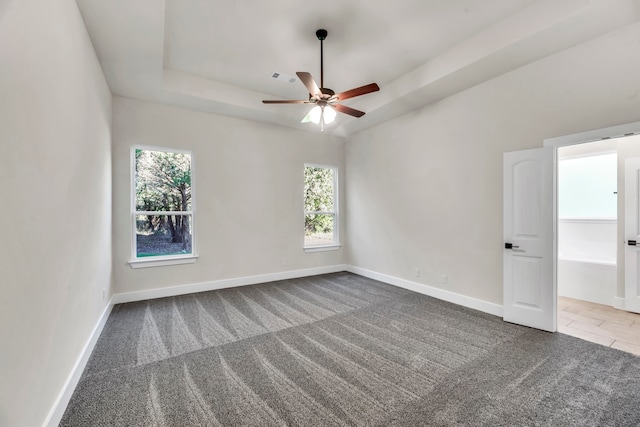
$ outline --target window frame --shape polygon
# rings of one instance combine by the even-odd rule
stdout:
[[[131,256],[129,264],[133,269],[161,266],[187,264],[195,263],[198,258],[196,250],[196,211],[195,158],[193,150],[189,150],[167,147],[143,145],[132,145],[130,152],[130,178],[129,182],[130,192],[130,205],[131,239],[130,245],[131,249]],[[136,160],[135,156],[136,150],[153,151],[187,154],[190,156],[191,182],[191,191],[190,210],[186,211],[136,211]],[[187,215],[191,217],[190,227],[191,229],[191,254],[164,255],[143,257],[137,257],[137,230],[136,217],[140,215],[145,215],[150,213],[157,215]]]
[[[341,248],[340,237],[339,199],[339,166],[311,163],[305,163],[303,169],[302,180],[304,189],[304,180],[306,168],[320,168],[333,170],[333,203],[334,211],[305,211],[305,202],[304,195],[302,201],[303,219],[302,224],[303,234],[302,238],[303,242],[303,248],[305,252],[315,252],[337,250]],[[307,245],[304,232],[304,225],[306,217],[308,214],[333,215],[333,242],[329,244]]]

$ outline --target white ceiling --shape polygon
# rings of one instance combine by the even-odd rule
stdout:
[[[112,92],[118,95],[252,120],[274,123],[318,132],[318,125],[299,123],[311,107],[304,105],[263,105],[261,99],[307,99],[307,91],[299,81],[288,83],[272,79],[273,72],[295,77],[296,71],[308,71],[320,82],[320,44],[315,35],[316,28],[326,28],[329,34],[324,44],[325,86],[339,92],[374,82],[379,84],[381,91],[349,100],[344,103],[368,113],[360,119],[341,114],[325,132],[346,136],[419,108],[521,66],[640,19],[640,0],[326,0],[320,1],[280,0],[77,0],[86,25]]]

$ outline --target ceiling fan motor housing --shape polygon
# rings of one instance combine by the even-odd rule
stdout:
[[[316,35],[318,39],[322,41],[325,40],[328,34],[327,30],[325,29],[319,29],[316,31]]]
[[[323,96],[322,95],[322,99],[326,99],[330,98],[335,95],[335,91],[331,90],[333,89],[325,88],[319,88]],[[311,102],[313,98],[317,98],[317,95],[309,94],[310,95],[309,98]]]

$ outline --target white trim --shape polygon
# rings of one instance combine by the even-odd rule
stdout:
[[[192,216],[194,211],[135,211],[134,214],[136,216]]]
[[[304,163],[305,168],[306,167],[317,168],[334,169],[338,169],[338,167],[334,165],[327,164],[309,163]]]
[[[557,178],[557,169],[559,164],[558,153],[558,148],[561,147],[611,139],[631,136],[640,134],[640,122],[633,122],[625,124],[583,132],[548,138],[543,140],[543,147],[551,146],[554,147],[554,160],[555,166],[554,171],[554,219],[553,223],[554,233],[554,281],[556,285],[556,297],[557,295],[557,266],[558,262],[557,245],[557,227],[560,220],[558,214],[557,204],[558,198],[557,191],[558,187]],[[625,310],[624,299],[614,295],[614,307]],[[557,306],[554,314],[557,316]]]
[[[169,297],[200,292],[251,285],[276,281],[346,271],[426,295],[442,300],[497,316],[502,317],[502,306],[497,304],[456,293],[432,286],[426,285],[350,265],[338,264],[328,266],[263,274],[259,275],[217,280],[213,281],[132,292],[114,294],[111,300],[112,304],[140,301],[158,298]]]
[[[105,308],[96,325],[91,333],[74,366],[71,371],[56,400],[45,420],[43,426],[48,427],[58,426],[63,416],[68,404],[85,368],[91,354],[104,327],[113,307],[112,298]]]
[[[327,211],[305,211],[304,214],[307,215],[334,215],[335,217],[336,213],[335,212]]]
[[[560,162],[570,160],[580,159],[585,158],[601,156],[613,154],[617,154],[617,150],[615,147],[614,149],[610,149],[599,151],[595,151],[578,154],[565,155],[561,153],[558,154],[558,161]],[[580,145],[579,143],[574,145]]]
[[[445,290],[435,287],[384,274],[351,265],[347,265],[347,271],[356,274],[419,293],[462,306],[480,311],[500,317],[503,315],[503,306],[498,304],[493,303]]]
[[[582,218],[572,217],[570,218],[558,218],[558,223],[588,223],[611,224],[616,224],[618,219],[614,218],[590,218],[586,217]]]
[[[287,271],[235,278],[225,279],[199,283],[174,286],[163,288],[159,288],[133,292],[114,294],[112,298],[113,304],[132,302],[187,294],[257,284],[316,275],[346,271],[347,267],[343,264],[329,266]]]
[[[558,147],[578,144],[622,137],[629,136],[636,134],[640,134],[640,121],[626,124],[572,134],[551,138],[544,139],[543,146],[551,146]]]
[[[305,252],[309,253],[327,251],[332,251],[341,249],[341,245],[339,244],[332,244],[330,245],[308,246],[306,246],[303,248]]]
[[[459,305],[502,317],[502,306],[500,305],[438,288],[380,273],[351,265],[337,264],[329,266],[287,271],[219,280],[132,292],[114,294],[111,300],[112,304],[116,304],[181,295],[192,293],[257,284],[337,272],[346,271],[406,289]]]
[[[141,258],[133,259],[128,262],[131,268],[135,269],[142,268],[155,267],[195,263],[199,257],[196,255],[191,255],[181,256],[175,255],[177,256],[165,257],[145,257]]]

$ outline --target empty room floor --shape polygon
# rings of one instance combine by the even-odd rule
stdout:
[[[638,355],[640,355],[640,314],[631,313],[608,306],[559,296],[558,301],[558,331],[565,334],[610,347]]]

